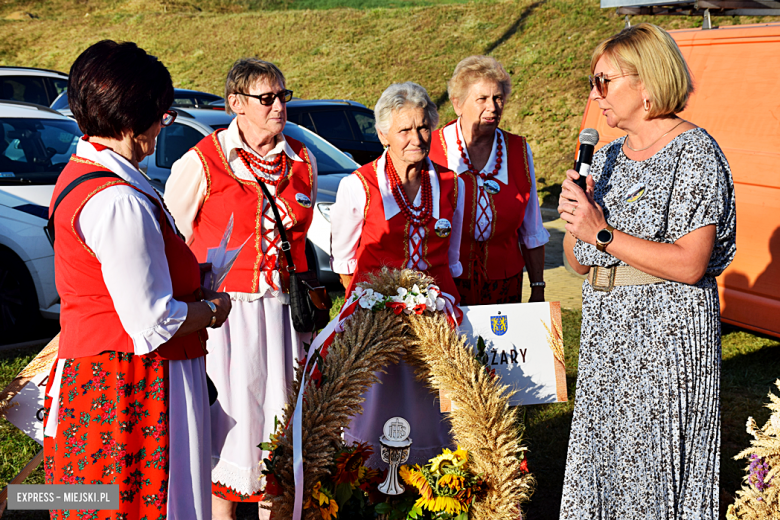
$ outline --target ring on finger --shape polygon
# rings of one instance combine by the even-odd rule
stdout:
[[[575,205],[572,211],[572,213],[573,217],[576,213],[576,211],[578,207],[579,206]]]

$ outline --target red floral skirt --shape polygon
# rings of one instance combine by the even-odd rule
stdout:
[[[105,352],[98,355],[65,360],[59,395],[59,419],[56,437],[44,437],[44,464],[47,484],[118,484],[120,492],[119,511],[95,511],[89,510],[51,511],[51,519],[130,520],[163,520],[167,514],[169,433],[168,428],[168,363],[154,355],[140,356],[128,353]],[[51,407],[51,398],[47,397],[45,408],[47,415]],[[49,377],[53,379],[57,364]]]

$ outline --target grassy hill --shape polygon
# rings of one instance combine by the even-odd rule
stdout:
[[[411,80],[424,85],[439,105],[443,123],[455,116],[446,96],[446,83],[456,63],[465,56],[478,53],[492,54],[503,63],[513,77],[513,92],[506,108],[502,127],[528,137],[534,151],[540,187],[549,204],[555,205],[556,185],[573,161],[574,147],[587,94],[587,79],[590,55],[596,43],[623,28],[624,22],[613,10],[600,10],[598,0],[482,0],[466,3],[448,3],[444,0],[238,0],[83,0],[31,1],[3,0],[0,6],[0,64],[42,67],[68,71],[73,59],[90,44],[104,38],[133,41],[162,59],[169,68],[177,86],[222,93],[225,74],[235,59],[244,56],[257,56],[277,63],[286,74],[289,87],[301,98],[351,98],[372,107],[382,90],[393,82]],[[651,20],[669,30],[700,25],[699,18],[657,17]],[[372,8],[300,9],[304,7],[335,5]],[[722,25],[755,21],[736,18],[717,20]],[[633,23],[651,18],[633,17]]]

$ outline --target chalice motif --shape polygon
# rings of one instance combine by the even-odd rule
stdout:
[[[381,453],[382,460],[390,465],[386,479],[378,486],[378,490],[383,493],[389,495],[399,495],[403,493],[405,489],[400,483],[398,473],[398,467],[408,460],[412,440],[409,436],[410,432],[410,425],[403,417],[395,417],[390,419],[384,424],[382,437],[380,437]]]

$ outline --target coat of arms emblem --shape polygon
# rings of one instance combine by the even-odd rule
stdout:
[[[507,316],[491,316],[491,329],[494,334],[498,336],[504,335],[507,331],[508,327],[508,323]]]

